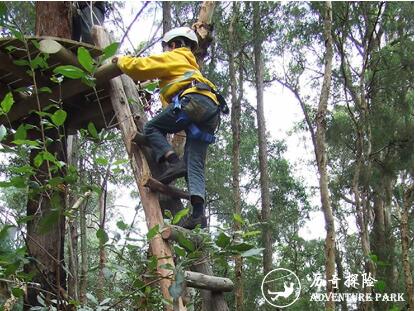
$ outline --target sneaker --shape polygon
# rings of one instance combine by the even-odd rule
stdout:
[[[179,226],[183,227],[183,228],[191,230],[195,229],[197,225],[201,225],[200,226],[202,229],[207,227],[207,220],[206,216],[203,215],[196,218],[192,217],[188,217],[188,218],[182,220],[179,224]]]
[[[175,163],[169,164],[168,163],[168,168],[157,178],[160,182],[164,184],[168,184],[175,180],[179,178],[184,177],[187,175],[187,170],[184,161],[181,160]]]

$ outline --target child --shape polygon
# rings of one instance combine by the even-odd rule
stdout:
[[[220,107],[215,86],[210,81],[203,77],[192,51],[198,46],[198,40],[194,31],[187,27],[179,27],[168,31],[162,39],[163,53],[146,57],[138,57],[122,56],[117,59],[117,64],[120,70],[135,80],[143,81],[157,78],[160,79],[160,96],[164,110],[144,125],[144,133],[155,155],[158,162],[168,161],[168,168],[157,180],[167,184],[180,177],[185,177],[191,197],[191,202],[193,209],[192,217],[188,219],[181,225],[188,229],[194,229],[199,223],[202,228],[206,228],[206,218],[204,214],[205,192],[205,163],[206,155],[209,144],[214,142],[214,133],[219,121],[219,115]],[[186,130],[187,136],[184,155],[184,161],[180,159],[166,139],[166,133],[175,133]]]

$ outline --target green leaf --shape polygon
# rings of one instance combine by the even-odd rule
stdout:
[[[48,87],[42,87],[38,89],[38,92],[41,93],[52,93],[52,90]]]
[[[152,255],[154,256],[151,256],[148,262],[148,267],[150,270],[151,271],[155,271],[157,268],[158,261],[156,256]]]
[[[379,260],[377,255],[375,254],[370,254],[368,255],[370,260],[374,263],[377,263]]]
[[[48,184],[55,187],[56,186],[57,186],[64,183],[64,178],[60,177],[54,177],[48,181]]]
[[[27,137],[27,131],[25,126],[23,125],[25,124],[21,124],[16,131],[16,133],[14,135],[14,139],[17,140],[25,140]]]
[[[245,223],[240,214],[238,214],[234,213],[233,215],[233,219],[238,223],[242,225]]]
[[[145,90],[149,92],[149,93],[153,93],[156,89],[157,88],[159,87],[159,82],[157,81],[158,82],[153,82],[147,85],[146,84]]]
[[[0,141],[2,141],[7,134],[7,130],[5,126],[4,125],[0,125]]]
[[[33,175],[34,173],[34,172],[33,168],[29,165],[22,165],[24,166],[15,167],[11,167],[10,170],[11,172],[19,174],[26,174]]]
[[[39,149],[39,143],[38,141],[28,140],[23,140],[20,139],[12,141],[13,144],[20,145],[24,145],[31,146],[33,150],[34,149]]]
[[[18,39],[23,42],[25,41],[24,38],[23,34],[20,32],[14,29],[10,29],[10,32]]]
[[[188,239],[181,233],[179,233],[178,236],[178,241],[179,245],[183,247],[188,251],[193,252],[195,249],[195,247],[192,241]]]
[[[30,64],[27,60],[21,59],[23,60],[14,60],[13,63],[18,66],[30,66]]]
[[[99,165],[104,166],[108,165],[108,159],[101,157],[99,157],[95,159],[95,163]]]
[[[169,263],[165,263],[167,264],[162,264],[158,267],[161,269],[172,270],[173,272],[174,268],[173,265]]]
[[[147,236],[147,240],[151,240],[158,232],[159,234],[159,226],[158,224],[156,225],[148,231]]]
[[[119,159],[117,160],[112,164],[116,165],[120,165],[129,163],[129,160],[125,159]]]
[[[11,225],[5,225],[0,231],[0,241],[4,241],[5,239],[9,238],[9,229],[11,228],[15,228],[15,226]]]
[[[14,103],[14,101],[13,96],[11,92],[8,92],[5,96],[0,105],[4,113],[8,113],[13,105]]]
[[[265,248],[252,248],[252,249],[245,251],[242,253],[241,254],[242,257],[252,257],[260,255],[264,249]]]
[[[33,161],[33,163],[36,168],[39,168],[42,164],[44,160],[43,156],[43,152],[41,152],[37,154]]]
[[[82,83],[83,83],[92,88],[94,88],[96,85],[96,78],[88,74],[81,78]]]
[[[23,297],[25,293],[23,289],[16,287],[12,289],[12,292],[13,296],[18,297],[18,298]]]
[[[253,236],[256,236],[262,233],[260,230],[256,230],[254,231],[250,231],[243,233],[243,237],[245,238]]]
[[[100,242],[100,244],[106,244],[104,243],[108,242],[109,238],[106,232],[101,228],[99,228],[96,233],[96,235]]]
[[[247,251],[253,248],[254,246],[250,244],[246,243],[242,243],[238,244],[230,246],[231,251],[232,250],[235,250],[241,252]]]
[[[125,230],[129,228],[129,225],[125,223],[121,220],[116,223],[116,224],[119,229],[124,231]]]
[[[98,138],[98,133],[94,124],[95,123],[89,122],[88,125],[88,131],[91,135],[94,138]]]
[[[72,79],[79,79],[85,76],[85,72],[79,68],[71,65],[66,65],[62,66],[59,66],[57,67],[52,71],[56,74],[60,74],[64,76],[65,77]]]
[[[30,41],[34,46],[35,47],[39,50],[40,49],[40,45],[38,41],[36,40],[32,40]]]
[[[186,253],[185,249],[182,249],[184,248],[178,246],[174,246],[175,255],[176,254],[180,256],[183,257],[187,254]]]
[[[47,63],[43,57],[39,55],[30,62],[30,64],[31,68],[36,69],[41,68],[45,69],[48,68],[48,64]]]
[[[188,215],[190,208],[186,208],[181,210],[180,210],[174,217],[172,221],[172,224],[176,224],[179,223],[180,220],[184,217]]]
[[[166,209],[165,211],[164,209],[164,214],[167,218],[171,220],[173,217],[173,216],[170,210]]]
[[[66,111],[60,109],[56,111],[51,117],[52,122],[57,126],[59,126],[63,125],[67,117],[67,115]]]
[[[119,44],[118,42],[114,42],[103,49],[103,53],[102,60],[108,59],[109,58],[115,55],[118,49]]]
[[[86,48],[82,47],[79,47],[77,53],[77,57],[80,64],[90,73],[92,73],[94,70],[94,61],[89,52]]]
[[[231,238],[223,232],[221,232],[215,242],[218,247],[224,248],[230,244]]]
[[[386,282],[382,280],[378,280],[375,284],[374,289],[375,287],[376,291],[380,292],[384,292],[386,287]]]

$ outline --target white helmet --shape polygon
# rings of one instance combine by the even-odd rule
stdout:
[[[195,33],[191,28],[187,27],[177,27],[179,28],[174,28],[169,31],[165,33],[162,39],[162,42],[167,43],[174,39],[175,38],[179,37],[183,37],[188,39],[193,42],[197,47],[198,43],[198,39]]]

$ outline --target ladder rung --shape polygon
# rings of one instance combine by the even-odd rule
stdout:
[[[187,192],[175,187],[166,185],[155,179],[151,177],[148,177],[143,184],[151,189],[151,190],[162,193],[168,196],[175,198],[190,200],[190,194]]]
[[[228,292],[233,290],[234,286],[233,282],[230,279],[221,277],[206,275],[201,273],[190,271],[185,271],[184,274],[187,286],[190,287],[209,290],[219,292]]]
[[[203,238],[200,234],[195,233],[191,230],[186,229],[182,227],[174,225],[165,225],[162,230],[161,233],[163,239],[166,240],[172,241],[179,242],[181,236],[185,236],[184,237],[189,239],[194,243],[197,248],[201,246],[203,242]]]

